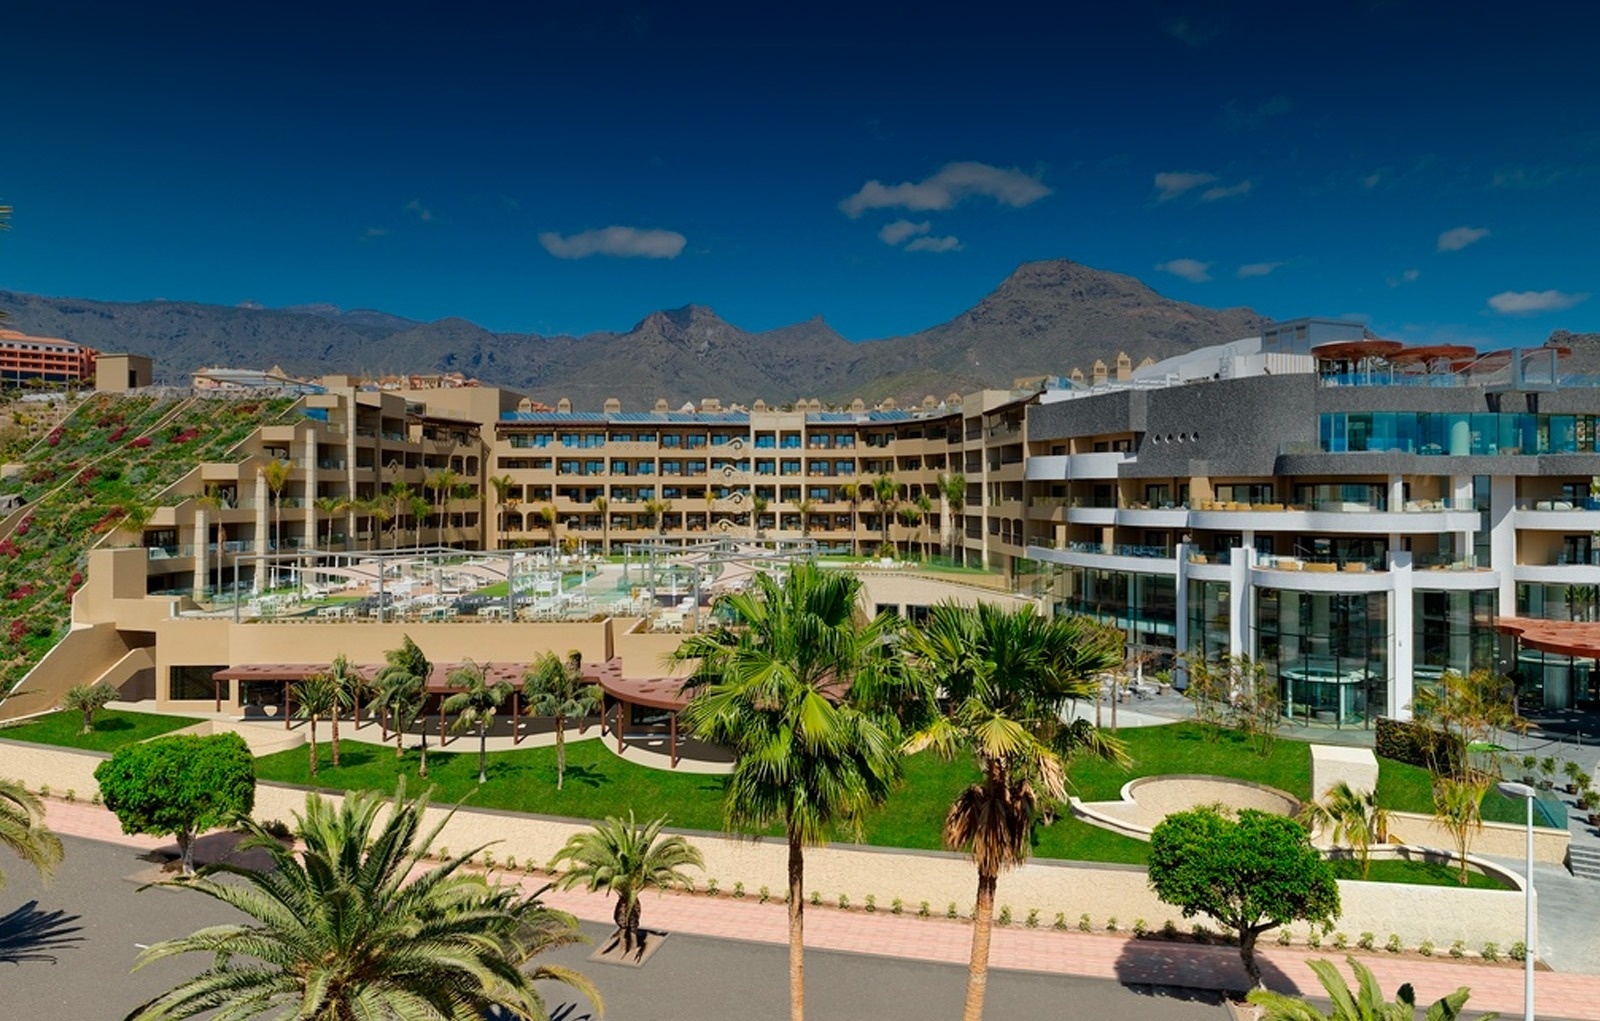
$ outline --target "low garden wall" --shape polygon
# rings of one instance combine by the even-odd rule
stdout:
[[[1354,940],[1361,932],[1373,932],[1381,944],[1393,933],[1409,948],[1428,940],[1441,948],[1460,938],[1473,950],[1490,941],[1505,947],[1522,938],[1523,902],[1520,890],[1490,891],[1341,880],[1344,914],[1334,927]],[[1009,906],[1018,925],[1037,909],[1041,926],[1051,926],[1058,913],[1073,927],[1085,913],[1097,929],[1114,917],[1120,928],[1131,928],[1137,919],[1156,930],[1169,920],[1186,932],[1193,923],[1151,893],[1142,867],[1035,860],[1000,877],[996,905]],[[879,910],[888,910],[896,897],[913,913],[924,900],[938,916],[953,902],[962,914],[970,913],[977,879],[969,860],[958,854],[838,845],[807,850],[806,893],[818,892],[825,903],[837,904],[842,893],[857,908],[873,895]],[[439,844],[456,852],[489,842],[495,861],[546,862],[569,836],[588,828],[581,822],[478,809],[459,809],[444,828]],[[787,847],[780,839],[743,840],[712,833],[691,833],[691,839],[706,857],[705,876],[730,893],[738,882],[754,898],[765,885],[777,899],[785,889]],[[36,790],[48,785],[53,795],[72,790],[80,800],[88,800],[98,791],[91,773],[104,755],[0,740],[0,771]],[[257,787],[256,818],[289,821],[305,802],[304,789],[264,782]],[[1295,926],[1295,942],[1305,940],[1305,926]]]
[[[1420,847],[1449,849],[1454,847],[1453,838],[1431,815],[1406,812],[1391,812],[1388,833],[1398,842]],[[1470,854],[1524,860],[1526,855],[1526,826],[1521,824],[1485,822],[1480,830],[1473,833],[1470,844]],[[1536,861],[1565,865],[1571,836],[1569,831],[1535,826],[1534,831],[1534,857]]]

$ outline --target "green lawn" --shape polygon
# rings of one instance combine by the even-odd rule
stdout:
[[[93,732],[86,735],[80,734],[82,715],[75,711],[59,711],[13,725],[0,727],[0,738],[96,751],[109,752],[128,744],[135,743],[199,723],[199,719],[104,709],[96,714]]]
[[[1205,774],[1231,777],[1276,787],[1303,800],[1310,796],[1310,751],[1306,743],[1280,739],[1274,743],[1268,756],[1260,756],[1238,732],[1223,730],[1215,741],[1208,739],[1204,728],[1189,721],[1169,725],[1124,729],[1118,734],[1133,761],[1129,771],[1103,761],[1079,761],[1070,770],[1072,792],[1085,801],[1116,800],[1123,785],[1136,777],[1167,774]],[[1102,721],[1109,730],[1109,713]]]
[[[1444,886],[1459,887],[1459,870],[1451,864],[1388,860],[1370,862],[1369,880],[1376,882],[1392,882],[1416,885]],[[1336,877],[1342,879],[1361,879],[1360,864],[1353,860],[1340,860],[1331,862]],[[1475,871],[1468,871],[1468,887],[1475,889],[1507,889],[1506,885],[1490,877]]]

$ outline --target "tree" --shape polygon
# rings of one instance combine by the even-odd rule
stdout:
[[[233,823],[253,808],[255,789],[254,759],[243,739],[235,733],[204,736],[178,735],[126,746],[96,768],[94,775],[107,808],[117,815],[125,833],[175,837],[179,847],[182,871],[186,876],[194,873],[192,853],[194,840],[203,831]]]
[[[372,791],[347,795],[340,807],[313,793],[295,822],[305,849],[297,853],[248,820],[246,846],[269,854],[274,867],[263,870],[217,863],[181,886],[224,903],[245,914],[249,921],[219,925],[151,946],[140,955],[136,969],[192,952],[211,955],[210,967],[135,1009],[128,1021],[163,1021],[201,1016],[235,1019],[295,1017],[309,1019],[405,1018],[417,1021],[449,1021],[492,1016],[544,1020],[548,1015],[535,983],[552,979],[574,987],[599,1004],[595,990],[579,973],[548,965],[528,967],[542,952],[582,941],[573,918],[510,886],[491,885],[487,877],[461,868],[481,846],[427,869],[427,854],[443,823],[424,829],[425,798],[405,800],[403,784],[391,802]]]
[[[603,494],[594,498],[593,507],[600,517],[602,529],[602,555],[608,559],[610,555],[609,540],[609,501]]]
[[[1413,708],[1415,718],[1444,736],[1444,740],[1429,743],[1430,768],[1436,776],[1452,775],[1462,778],[1488,781],[1492,771],[1472,762],[1472,749],[1493,743],[1496,731],[1507,730],[1525,731],[1529,723],[1517,714],[1515,685],[1509,678],[1482,668],[1466,675],[1447,669],[1436,684],[1424,687],[1416,693]]]
[[[447,502],[461,479],[460,474],[447,466],[429,474],[424,485],[434,493],[434,500],[439,506],[439,529],[443,529],[445,522]]]
[[[292,465],[288,460],[274,459],[264,466],[261,471],[271,494],[274,516],[273,548],[275,552],[281,551],[282,538],[281,527],[281,508],[282,494],[292,474]]]
[[[671,511],[672,507],[671,501],[652,499],[644,500],[641,506],[647,519],[657,531],[658,535],[665,533],[665,515]]]
[[[931,537],[931,529],[927,527],[927,522],[931,517],[934,510],[932,502],[926,493],[921,493],[915,498],[914,505],[917,511],[918,524],[922,526],[924,560],[928,559],[930,553]]]
[[[602,691],[598,685],[585,683],[582,674],[582,655],[574,649],[564,659],[553,652],[544,653],[526,672],[522,692],[529,714],[554,718],[556,728],[557,790],[563,788],[565,761],[565,726],[568,719],[581,719],[594,713],[601,703]]]
[[[792,1021],[802,1021],[804,1013],[803,959],[804,847],[826,841],[837,827],[857,833],[866,810],[886,799],[900,771],[895,739],[881,721],[851,702],[856,689],[894,659],[882,641],[894,624],[887,613],[868,623],[861,619],[856,603],[860,582],[851,574],[825,571],[808,562],[791,567],[782,582],[764,572],[755,574],[753,589],[723,597],[735,623],[688,637],[672,655],[678,660],[699,660],[684,687],[694,695],[679,717],[691,733],[729,748],[737,758],[723,806],[728,829],[755,833],[781,822],[788,847],[789,980]]]
[[[751,507],[753,537],[758,540],[762,537],[762,517],[768,509],[770,503],[767,497],[757,493],[752,496]]]
[[[1483,828],[1481,804],[1491,782],[1490,778],[1479,776],[1442,776],[1436,778],[1433,787],[1434,819],[1452,836],[1459,867],[1459,883],[1464,886],[1468,885],[1470,872],[1467,857],[1473,836]]]
[[[680,835],[661,836],[665,816],[640,826],[630,809],[626,822],[611,816],[589,830],[572,836],[550,861],[552,871],[565,862],[573,866],[551,883],[555,889],[566,890],[581,885],[590,892],[602,891],[618,898],[613,916],[626,953],[644,949],[640,931],[640,896],[646,889],[690,888],[693,882],[683,869],[690,867],[704,868],[703,855]]]
[[[120,696],[118,690],[108,683],[101,682],[93,684],[78,684],[68,689],[63,700],[63,708],[70,711],[76,711],[82,713],[82,726],[79,734],[86,735],[92,733],[95,714]]]
[[[117,524],[117,529],[132,537],[134,546],[144,546],[144,530],[154,515],[156,507],[138,500],[127,500],[120,504],[123,513]]]
[[[901,506],[896,513],[900,522],[907,532],[907,556],[910,557],[910,545],[916,529],[920,526],[922,519],[922,514],[916,506],[914,504]]]
[[[15,854],[48,879],[62,859],[64,852],[60,840],[45,824],[43,803],[20,783],[11,779],[0,778],[0,845]],[[0,887],[4,887],[4,873],[0,871]]]
[[[513,479],[508,473],[497,477],[491,476],[488,481],[496,493],[496,500],[501,509],[498,516],[499,545],[503,546],[505,542],[505,534],[508,530],[509,515],[515,512],[519,502],[512,497],[515,484]]]
[[[554,507],[550,504],[533,510],[533,519],[549,531],[551,548],[553,553],[558,551],[558,517]]]
[[[1263,984],[1254,951],[1260,934],[1299,919],[1326,926],[1339,914],[1339,892],[1329,863],[1311,846],[1307,830],[1293,819],[1249,809],[1240,810],[1237,820],[1225,817],[1216,808],[1209,807],[1168,814],[1152,831],[1148,866],[1150,884],[1162,901],[1181,908],[1185,918],[1206,913],[1237,933],[1241,958],[1254,987]]]
[[[1399,987],[1394,1004],[1385,1000],[1370,969],[1352,957],[1346,957],[1347,962],[1358,980],[1358,990],[1351,990],[1333,964],[1326,960],[1311,960],[1306,963],[1317,975],[1333,1006],[1332,1013],[1325,1015],[1303,999],[1290,997],[1262,989],[1251,991],[1247,997],[1250,1002],[1266,1009],[1263,1021],[1412,1021],[1415,1017],[1416,1000],[1412,986],[1408,983]],[[1428,1007],[1424,1021],[1456,1021],[1470,996],[1470,988],[1463,986]],[[1492,1021],[1500,1016],[1496,1013],[1481,1015],[1481,1021]]]
[[[316,728],[319,719],[336,715],[339,697],[339,689],[326,673],[316,673],[292,685],[292,697],[296,705],[296,718],[307,720],[309,728],[308,750],[309,754],[309,774],[314,777],[317,773],[319,764]]]
[[[414,533],[414,544],[418,549],[422,547],[422,534],[423,522],[431,510],[431,506],[428,500],[420,495],[412,497],[407,508],[412,518]],[[443,545],[442,534],[441,536],[439,545]],[[444,528],[442,521],[439,527]]]
[[[369,516],[369,551],[375,545],[381,548],[381,533],[384,526],[394,518],[394,512],[389,501],[385,496],[360,502],[359,507]]]
[[[394,521],[392,547],[398,550],[401,524],[406,514],[412,511],[414,502],[420,495],[405,482],[393,482],[386,487],[380,499],[381,503],[388,512],[383,521]]]
[[[332,496],[324,496],[315,498],[313,505],[317,514],[327,521],[326,546],[332,546],[333,518],[349,509],[349,502],[341,498]]]
[[[1082,617],[1041,617],[1028,606],[1013,611],[988,602],[968,606],[946,603],[934,606],[922,626],[908,630],[903,644],[918,670],[941,692],[947,710],[905,741],[909,753],[931,748],[948,759],[961,749],[973,754],[981,779],[960,792],[947,813],[942,836],[947,848],[968,851],[977,868],[978,882],[964,1019],[981,1019],[985,995],[996,886],[999,874],[1026,861],[1042,797],[1051,808],[1066,799],[1064,762],[1083,749],[1115,760],[1122,759],[1121,747],[1085,722],[1068,726],[1062,719],[1069,701],[1095,692],[1094,675],[1119,663],[1123,634]]]
[[[964,474],[958,472],[938,475],[937,484],[941,495],[949,509],[947,532],[949,536],[947,554],[954,559],[954,551],[957,540],[957,531],[966,501],[967,483]]]
[[[1309,802],[1303,808],[1299,819],[1307,825],[1320,825],[1326,828],[1333,842],[1350,847],[1355,853],[1361,867],[1362,879],[1368,879],[1370,869],[1370,851],[1373,843],[1385,843],[1388,837],[1389,811],[1380,805],[1373,789],[1353,789],[1347,781],[1341,780],[1326,793],[1321,801]]]
[[[206,484],[201,496],[196,498],[196,502],[216,515],[217,553],[216,576],[216,585],[213,591],[213,602],[221,591],[225,556],[226,532],[220,513],[229,503],[223,490],[215,484]],[[201,537],[201,543],[208,541],[208,537]]]
[[[881,474],[872,481],[870,488],[871,496],[879,508],[882,525],[882,545],[893,552],[890,535],[890,530],[894,509],[898,501],[898,487],[891,475]]]
[[[403,756],[404,735],[423,713],[427,698],[426,685],[432,666],[423,652],[407,633],[400,647],[385,651],[386,664],[375,677],[379,703],[390,716],[395,735],[397,760]],[[427,734],[424,726],[421,733],[419,778],[427,778]]]
[[[477,729],[480,740],[480,768],[478,781],[480,785],[486,782],[486,742],[487,730],[493,723],[497,711],[513,690],[513,686],[506,681],[488,682],[486,667],[469,660],[450,673],[448,679],[451,686],[465,689],[448,697],[443,703],[442,711],[456,716],[452,729]]]
[[[802,538],[808,538],[811,521],[811,516],[815,513],[817,505],[815,501],[809,498],[805,498],[795,502],[794,506],[800,517]]]

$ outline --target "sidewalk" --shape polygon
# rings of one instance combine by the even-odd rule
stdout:
[[[995,929],[990,962],[993,967],[1104,979],[1130,986],[1176,986],[1208,990],[1244,988],[1247,983],[1236,949],[1139,940],[1108,934],[1090,934],[1015,927]],[[971,929],[964,923],[889,914],[886,907],[875,914],[807,906],[806,945],[810,948],[964,965],[969,958]],[[718,938],[776,944],[787,943],[787,915],[782,903],[760,904],[752,897],[657,894],[645,898],[642,921],[646,927]],[[1414,984],[1420,1002],[1430,1002],[1464,984],[1471,988],[1471,1009],[1521,1016],[1523,971],[1517,967],[1478,965],[1408,956],[1362,955],[1389,996],[1405,981]],[[1600,976],[1539,972],[1536,983],[1537,1015],[1545,1021],[1600,1021]],[[114,816],[96,805],[50,801],[47,822],[58,833],[115,843],[145,851],[161,848],[177,853],[172,841],[122,834]],[[1270,988],[1320,997],[1323,991],[1305,962],[1316,957],[1342,962],[1343,953],[1329,949],[1318,951],[1273,946],[1258,954]],[[612,906],[608,898],[576,891],[545,893],[546,902],[585,921],[611,923]],[[519,877],[523,888],[531,892],[544,885],[543,877]]]

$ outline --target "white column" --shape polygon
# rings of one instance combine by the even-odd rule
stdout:
[[[1516,535],[1514,524],[1514,512],[1515,476],[1497,475],[1490,479],[1490,567],[1499,573],[1499,615],[1509,616],[1515,613],[1515,581]]]
[[[318,436],[316,428],[308,430],[303,449],[304,470],[303,504],[304,518],[303,547],[310,549],[316,549],[318,540],[318,525],[315,501],[318,495],[318,464],[317,460]]]
[[[1411,553],[1390,548],[1389,567],[1392,583],[1387,614],[1390,631],[1390,680],[1386,713],[1396,719],[1410,719],[1414,688],[1414,632],[1413,563]]]
[[[1452,490],[1450,496],[1454,510],[1472,509],[1474,499],[1473,476],[1453,476],[1451,480]],[[1476,529],[1459,533],[1456,539],[1457,546],[1456,553],[1457,558],[1464,559],[1472,556],[1475,547],[1474,536]]]
[[[202,507],[197,507],[194,512],[194,598],[199,601],[209,581],[209,541],[210,533],[208,512]]]
[[[1254,654],[1250,646],[1251,606],[1251,567],[1254,557],[1254,549],[1250,544],[1233,549],[1230,554],[1229,571],[1229,654],[1235,656]]]
[[[259,594],[263,589],[265,582],[265,563],[262,557],[267,551],[269,539],[269,491],[264,473],[257,468],[254,490],[255,511],[254,548],[256,560],[252,591]]]
[[[1175,619],[1175,652],[1180,661],[1182,656],[1188,651],[1188,631],[1189,627],[1188,608],[1188,558],[1190,545],[1180,541],[1175,547],[1176,564],[1175,591],[1176,614]]]

